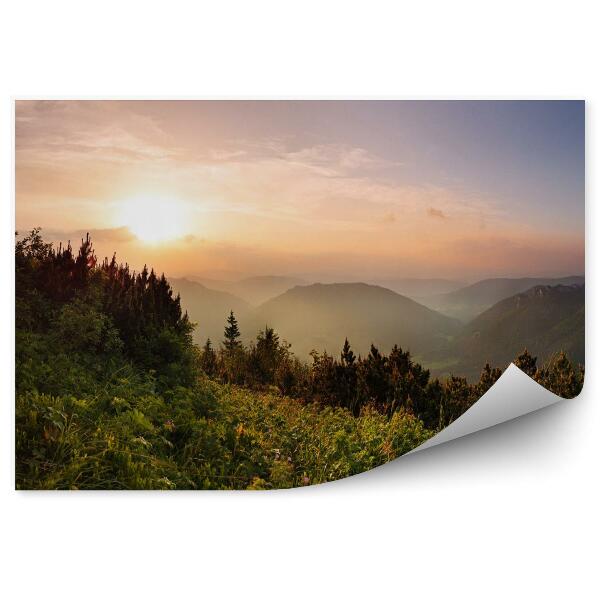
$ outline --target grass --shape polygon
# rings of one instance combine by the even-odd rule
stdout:
[[[383,464],[412,449],[433,435],[415,417],[400,411],[389,418],[369,409],[357,419],[344,409],[318,406],[268,393],[260,393],[203,380],[194,389],[178,388],[165,398],[154,395],[74,397],[29,393],[17,397],[17,488],[24,489],[271,489],[322,483],[359,473]]]

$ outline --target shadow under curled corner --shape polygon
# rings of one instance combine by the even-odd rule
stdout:
[[[539,384],[512,363],[493,386],[474,404],[461,416],[437,434],[407,454],[413,454],[421,451],[502,423],[551,405],[563,399],[548,390]]]

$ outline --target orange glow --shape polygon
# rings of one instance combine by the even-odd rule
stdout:
[[[154,244],[171,241],[183,237],[189,233],[190,215],[184,204],[176,199],[166,199],[154,197],[138,197],[123,201],[118,206],[115,217],[115,227],[127,227],[140,241],[150,244]]]

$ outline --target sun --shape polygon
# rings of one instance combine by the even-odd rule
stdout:
[[[144,196],[129,199],[121,202],[117,210],[116,220],[119,226],[128,228],[140,241],[151,244],[162,243],[180,238],[190,233],[190,212],[182,202],[176,199],[169,199]]]

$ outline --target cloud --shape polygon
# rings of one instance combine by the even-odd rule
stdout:
[[[89,161],[107,163],[130,163],[151,160],[164,160],[177,155],[178,149],[152,119],[128,109],[126,103],[111,102],[75,101],[60,102],[56,101],[18,101],[16,107],[16,152],[19,162],[32,162],[38,166],[44,164],[54,165],[61,161]]]
[[[355,171],[373,169],[389,165],[391,162],[381,158],[360,147],[355,147],[344,144],[317,144],[319,145],[308,146],[296,151],[280,153],[281,158],[293,164],[309,169],[320,175],[331,177],[340,177],[357,173]]]
[[[114,243],[118,244],[127,243],[137,240],[137,237],[126,227],[118,227],[114,228],[102,228],[98,229],[92,228],[88,229],[66,230],[49,229],[43,228],[42,233],[43,237],[49,241],[56,242],[63,242],[70,241],[76,244],[89,233],[92,242],[109,243]]]
[[[187,199],[196,198],[206,211],[255,216],[313,227],[317,225],[348,230],[377,230],[383,212],[388,223],[402,213],[401,228],[408,229],[422,228],[423,210],[433,200],[439,208],[426,211],[429,217],[446,218],[446,207],[451,210],[456,222],[467,227],[482,215],[494,212],[489,203],[429,184],[402,183],[400,162],[378,156],[360,145],[335,142],[315,144],[292,136],[266,136],[262,138],[213,140],[210,146],[169,131],[169,125],[150,111],[142,112],[123,102],[64,102],[46,103],[18,102],[17,107],[17,184],[18,211],[26,220],[37,211],[44,216],[55,210],[55,205],[73,201],[78,211],[85,206],[89,218],[95,222],[107,203],[117,201],[131,194],[150,193]],[[24,209],[26,197],[31,200],[30,208]]]
[[[510,261],[522,262],[519,255],[534,255],[539,268],[551,263],[550,251],[533,240],[551,239],[548,231],[525,231],[525,223],[504,211],[496,199],[455,183],[434,183],[425,172],[417,178],[405,172],[403,164],[373,153],[364,138],[352,144],[304,135],[254,137],[244,130],[211,135],[214,123],[193,129],[194,119],[202,119],[201,109],[189,122],[178,106],[161,115],[152,102],[136,108],[125,102],[72,102],[40,103],[16,103],[16,165],[17,221],[21,227],[42,224],[53,239],[78,241],[92,224],[91,238],[108,254],[117,249],[128,261],[150,262],[172,272],[176,264],[180,273],[190,272],[204,255],[203,267],[247,271],[341,271],[350,263],[366,272],[377,269],[395,274],[397,268],[430,276],[445,274],[457,264],[483,272],[508,270]],[[128,198],[145,194],[185,203],[189,208],[191,235],[172,241],[171,250],[137,244],[135,235],[118,221],[118,204]],[[240,247],[218,247],[215,242],[239,242]],[[506,249],[507,261],[494,257],[500,247]],[[480,234],[469,250],[467,241],[475,232]],[[515,249],[513,239],[531,240]],[[560,251],[574,255],[571,246]],[[488,248],[484,239],[495,240]],[[283,251],[293,247],[293,256]]]
[[[427,215],[430,217],[435,218],[446,219],[448,218],[446,214],[441,210],[433,208],[434,207],[429,207],[427,210]]]

